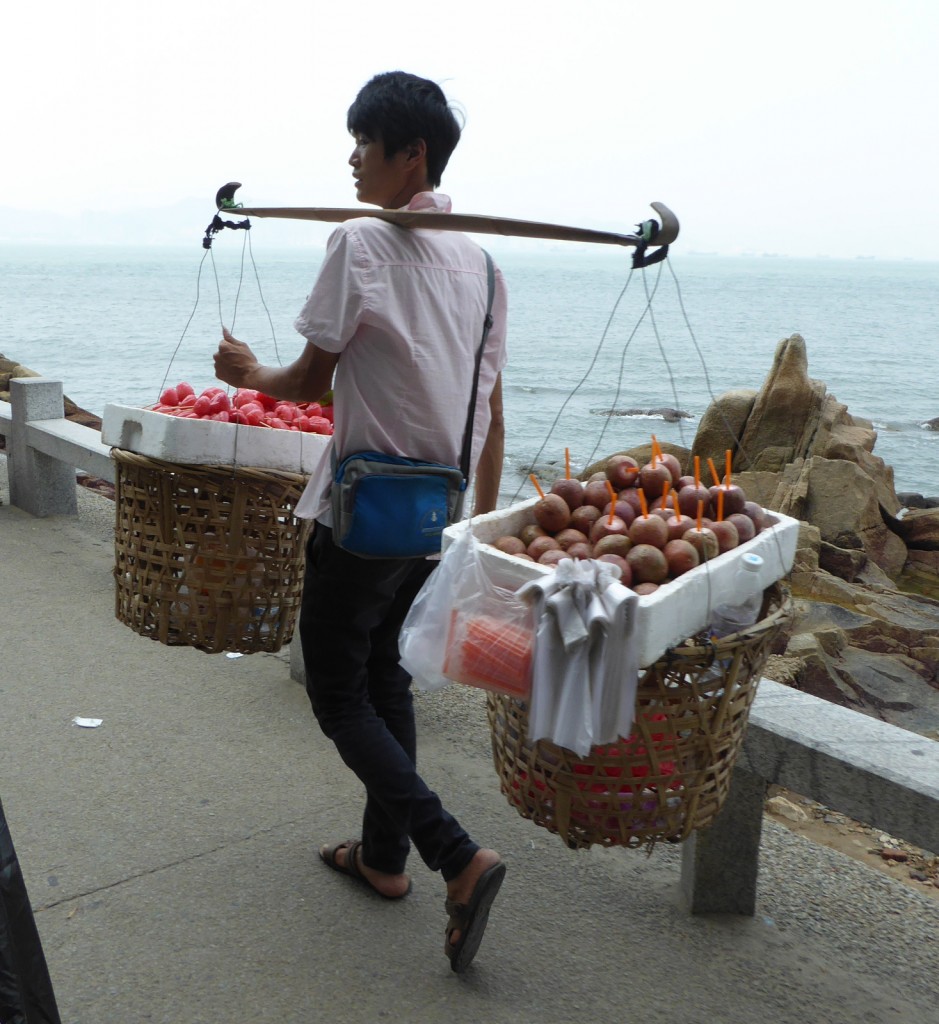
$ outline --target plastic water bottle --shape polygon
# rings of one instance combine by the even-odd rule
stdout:
[[[742,556],[733,580],[734,599],[730,602],[723,603],[714,609],[708,632],[712,638],[719,638],[739,632],[754,624],[758,619],[762,604],[763,594],[758,575],[763,566],[763,557],[752,553]]]
[[[718,639],[741,631],[757,622],[762,605],[763,595],[759,579],[759,573],[763,565],[763,557],[750,553],[742,557],[733,579],[734,601],[722,603],[715,608],[707,632],[712,639]],[[715,679],[723,677],[730,664],[730,659],[716,661],[701,677],[701,683],[707,685]],[[724,690],[718,690],[713,696],[719,696]]]

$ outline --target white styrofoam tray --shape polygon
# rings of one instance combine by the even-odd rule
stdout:
[[[714,607],[733,598],[733,580],[741,555],[754,552],[763,558],[763,565],[758,576],[760,587],[765,588],[788,574],[793,565],[798,537],[799,521],[776,512],[764,510],[767,524],[757,536],[734,549],[718,556],[662,586],[652,594],[638,597],[635,634],[640,642],[639,662],[642,667],[652,664],[667,650],[706,627]],[[471,529],[476,538],[488,545],[503,535],[517,535],[523,526],[534,522],[532,510],[539,499],[534,498],[507,508],[466,520],[447,528],[443,535],[443,550],[464,530]],[[493,547],[480,548],[484,566],[495,585],[514,590],[526,582],[552,572],[551,568],[506,554]]]
[[[298,474],[313,474],[329,450],[331,438],[320,434],[226,423],[210,420],[187,419],[136,407],[110,404],[104,408],[101,436],[104,444],[159,460],[187,465],[240,466],[286,471]]]

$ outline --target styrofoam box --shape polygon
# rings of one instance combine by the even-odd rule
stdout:
[[[159,460],[187,465],[240,466],[284,471],[299,474],[312,474],[329,451],[330,436],[311,433],[226,423],[210,420],[186,419],[136,407],[110,404],[105,407],[102,422],[102,443]]]
[[[703,564],[662,586],[652,594],[638,597],[636,635],[640,644],[639,662],[642,667],[654,663],[666,650],[707,627],[714,606],[733,600],[733,579],[742,554],[755,553],[764,559],[758,578],[762,589],[788,574],[794,561],[800,521],[764,509],[767,525],[753,539]],[[502,510],[485,514],[453,525],[444,531],[443,550],[466,529],[471,529],[478,540],[488,544],[505,535],[517,535],[524,525],[534,522],[533,509],[539,498],[534,498]],[[529,581],[554,571],[549,567],[511,556],[489,546],[480,549],[483,562],[490,577],[496,585],[514,590]]]

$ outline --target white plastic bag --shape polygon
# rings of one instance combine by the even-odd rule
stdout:
[[[412,676],[418,689],[435,690],[453,681],[525,698],[530,691],[534,635],[532,609],[511,591],[494,585],[479,558],[479,543],[468,528],[444,552],[438,567],[427,580],[415,599],[403,624],[399,639],[400,663]]]

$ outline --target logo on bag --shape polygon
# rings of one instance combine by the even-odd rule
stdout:
[[[447,523],[446,508],[444,507],[431,508],[426,512],[420,524],[419,528],[422,535],[427,536],[433,536],[441,534]]]

